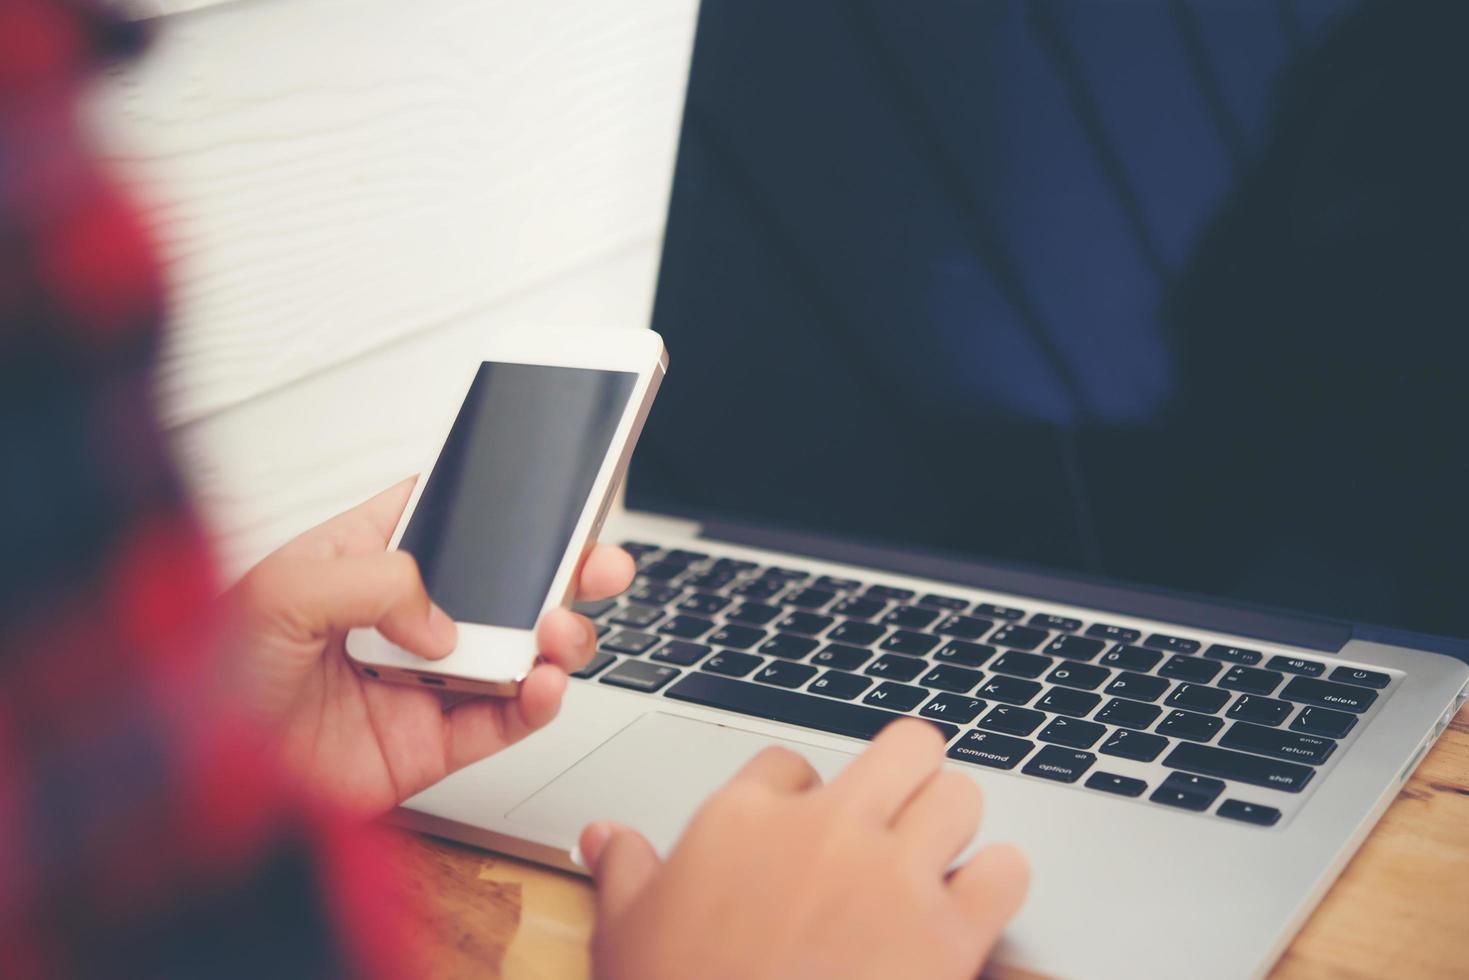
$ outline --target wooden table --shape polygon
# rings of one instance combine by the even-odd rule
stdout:
[[[1469,710],[1466,706],[1426,758],[1274,970],[1277,978],[1469,977]],[[587,945],[593,922],[593,892],[585,880],[449,842],[403,833],[405,848],[400,859],[406,881],[425,904],[423,933],[427,938],[433,977],[575,978],[589,976]]]

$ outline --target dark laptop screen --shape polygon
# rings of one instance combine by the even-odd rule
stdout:
[[[1464,377],[1469,327],[1469,56],[1469,3],[1433,2],[866,0],[704,0],[654,318],[670,349],[672,370],[643,439],[629,488],[632,507],[837,534],[1450,636],[1469,636],[1469,398]]]

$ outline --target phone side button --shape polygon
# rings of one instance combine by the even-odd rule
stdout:
[[[681,673],[678,669],[662,665],[634,660],[626,660],[601,677],[602,683],[647,693],[655,692]]]
[[[585,667],[570,676],[583,679],[590,678],[597,674],[615,662],[617,658],[611,654],[603,652],[597,652]]]

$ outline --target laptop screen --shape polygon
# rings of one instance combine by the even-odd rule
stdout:
[[[1469,384],[1469,132],[1462,103],[1469,90],[1469,4],[1287,0],[1080,0],[1039,3],[999,0],[704,0],[654,315],[673,364],[630,476],[632,508],[798,529],[1453,637],[1469,636]]]

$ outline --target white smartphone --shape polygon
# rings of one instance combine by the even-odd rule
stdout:
[[[433,662],[404,651],[372,629],[351,630],[345,646],[356,671],[369,678],[477,694],[512,696],[538,656],[535,629],[544,611],[573,600],[574,574],[607,515],[668,363],[661,337],[650,330],[541,331],[499,335],[486,342],[437,456],[426,463],[389,545],[414,554],[431,598],[458,624],[458,645],[448,657]]]

